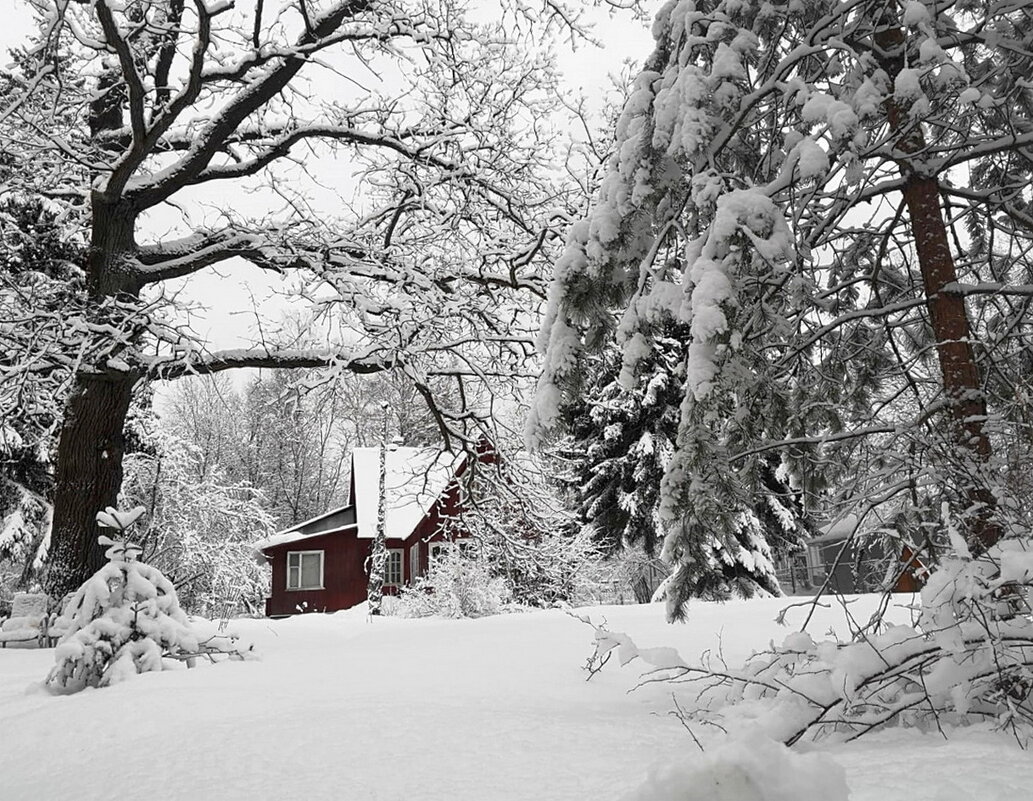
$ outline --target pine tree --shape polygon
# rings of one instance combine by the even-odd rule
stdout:
[[[47,551],[53,485],[51,449],[70,372],[67,366],[75,362],[78,346],[66,330],[81,304],[86,247],[61,213],[60,207],[32,194],[8,194],[0,200],[0,561],[9,560],[20,575],[19,583],[26,585],[37,574]],[[65,366],[54,371],[38,369],[38,356],[50,352]],[[0,165],[0,180],[6,177],[6,165]]]
[[[47,677],[46,684],[56,691],[72,692],[88,687],[101,687],[120,682],[137,673],[163,670],[163,656],[180,652],[198,653],[200,644],[179,604],[175,588],[160,571],[139,561],[141,547],[125,540],[117,541],[103,535],[100,544],[108,546],[105,555],[109,561],[79,588],[69,601],[62,615],[67,632],[55,653],[56,664]],[[98,524],[124,533],[145,512],[141,506],[128,512],[120,512],[111,508],[98,514]]]
[[[563,481],[577,502],[581,520],[592,528],[596,540],[612,555],[629,546],[641,545],[648,555],[654,555],[668,525],[661,514],[663,478],[676,449],[684,374],[686,330],[674,325],[649,339],[632,376],[622,371],[621,351],[611,347],[584,369],[591,379],[564,408],[567,436],[557,446],[569,468]],[[777,594],[779,590],[772,559],[799,549],[805,536],[816,528],[803,511],[799,491],[792,489],[778,463],[763,457],[753,464],[754,473],[736,477],[744,486],[728,494],[726,502],[735,505],[723,510],[718,520],[729,536],[701,533],[698,549],[686,563],[679,579],[694,597],[726,598],[731,594],[749,597],[758,589]]]
[[[711,535],[736,548],[732,510],[747,508],[763,464],[784,464],[831,519],[853,509],[860,520],[888,527],[903,508],[948,506],[963,520],[973,552],[983,552],[999,538],[1014,505],[999,497],[1005,481],[993,447],[1022,425],[1008,386],[1026,391],[1017,344],[1030,333],[1026,299],[1033,283],[1033,223],[1029,217],[1033,102],[1022,78],[1032,67],[1033,26],[1018,8],[967,2],[931,13],[924,3],[869,0],[849,5],[822,0],[777,4],[757,0],[672,0],[657,14],[656,49],[637,78],[616,129],[616,145],[592,210],[569,231],[566,250],[558,261],[541,345],[548,355],[531,434],[560,423],[563,402],[574,400],[585,361],[616,338],[623,351],[623,372],[634,375],[653,340],[672,324],[688,329],[677,441],[661,487],[661,515],[671,523],[664,550],[682,566],[670,586],[671,615],[682,615]]]
[[[651,556],[664,536],[658,514],[660,502],[659,486],[672,453],[677,432],[681,382],[679,361],[680,345],[674,337],[657,338],[630,388],[620,381],[621,355],[617,349],[607,349],[596,362],[586,366],[586,380],[576,403],[567,404],[564,411],[569,434],[556,448],[569,467],[562,479],[576,502],[580,519],[593,528],[596,541],[611,555],[627,545],[641,544]]]

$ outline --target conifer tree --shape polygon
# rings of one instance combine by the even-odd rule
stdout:
[[[564,481],[577,502],[582,522],[590,526],[597,541],[611,554],[638,543],[651,556],[663,538],[664,524],[660,514],[662,499],[660,488],[677,441],[687,332],[671,325],[669,332],[659,333],[649,341],[650,352],[642,354],[634,376],[621,373],[621,355],[617,349],[607,349],[599,360],[585,366],[591,381],[564,410],[568,435],[557,445],[569,467]],[[749,597],[758,589],[778,594],[772,558],[800,549],[804,535],[815,527],[803,512],[799,492],[791,487],[778,464],[769,458],[758,460],[745,501],[730,495],[722,522],[731,537],[706,536],[700,539],[699,549],[681,580],[692,585],[691,595],[722,599],[730,594]]]
[[[1022,78],[1033,68],[1031,26],[1020,7],[966,2],[935,10],[919,1],[870,0],[849,4],[820,0],[775,4],[758,0],[670,0],[659,13],[653,29],[657,47],[636,80],[616,128],[616,145],[593,207],[571,230],[555,273],[541,346],[548,355],[530,431],[535,437],[561,421],[563,403],[573,398],[586,359],[615,340],[621,345],[626,376],[642,370],[652,342],[672,324],[688,329],[677,440],[660,489],[666,556],[681,567],[669,592],[671,615],[682,615],[703,544],[711,535],[730,545],[736,534],[727,512],[749,506],[763,464],[784,464],[832,519],[849,512],[884,528],[907,507],[938,508],[944,501],[963,522],[972,552],[983,552],[999,538],[1014,507],[1001,493],[1006,481],[993,449],[1020,428],[1011,389],[1027,387],[1016,355],[1029,330],[1026,299],[1033,293],[1033,221],[1028,213],[1033,142],[1033,102]]]
[[[58,691],[76,691],[88,686],[100,687],[120,682],[137,673],[163,670],[162,657],[169,653],[199,651],[198,640],[179,604],[175,588],[160,571],[139,561],[141,547],[124,539],[117,541],[103,535],[100,544],[108,546],[105,556],[110,560],[71,597],[62,615],[67,632],[55,654],[56,663],[47,678],[47,685]],[[98,514],[98,524],[123,534],[144,513],[142,506],[124,513],[110,508]]]

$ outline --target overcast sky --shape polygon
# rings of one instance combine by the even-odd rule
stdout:
[[[270,278],[245,265],[231,265],[223,265],[219,275],[210,269],[203,275],[193,277],[183,287],[183,298],[208,306],[210,310],[191,319],[192,327],[215,348],[242,347],[253,332],[256,303],[261,316],[276,318],[282,315],[283,301],[276,297],[274,287],[282,284],[278,279]],[[582,42],[576,50],[564,49],[558,53],[559,64],[571,93],[578,90],[598,104],[610,88],[609,75],[620,72],[626,59],[640,64],[653,48],[647,23],[635,20],[626,12],[615,18],[600,10],[594,10],[595,36],[604,44],[600,48]],[[22,42],[33,31],[32,16],[24,0],[0,0],[4,7],[0,15],[0,64],[7,64],[7,49]],[[162,230],[156,228],[145,233],[161,237]]]

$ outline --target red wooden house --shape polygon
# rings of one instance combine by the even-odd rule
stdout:
[[[379,503],[379,448],[360,448],[353,450],[349,504],[292,527],[257,543],[255,547],[272,567],[271,595],[266,601],[266,615],[276,617],[308,612],[330,612],[349,608],[366,600],[368,578],[367,561],[376,532]],[[386,455],[386,533],[388,553],[384,592],[391,595],[426,571],[430,559],[440,550],[456,546],[453,541],[464,536],[461,528],[450,524],[460,513],[459,480],[467,468],[467,456],[430,449],[405,447],[389,448]]]

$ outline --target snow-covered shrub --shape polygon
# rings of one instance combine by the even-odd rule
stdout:
[[[494,575],[482,555],[466,553],[459,548],[453,548],[431,560],[428,571],[400,593],[396,614],[403,617],[439,616],[452,618],[477,617],[498,614],[511,597],[511,593],[504,579]]]
[[[1033,622],[1030,612],[1030,588],[1033,584],[1033,543],[1027,540],[1004,540],[980,558],[972,558],[960,537],[953,537],[957,556],[948,558],[930,575],[922,592],[914,625],[884,625],[877,619],[855,632],[852,641],[816,640],[804,631],[792,633],[780,644],[755,654],[738,670],[719,661],[691,667],[671,648],[638,649],[628,636],[596,627],[596,650],[588,664],[595,671],[615,652],[622,666],[637,658],[651,666],[648,681],[670,681],[691,686],[696,692],[687,713],[692,718],[720,723],[729,732],[745,726],[790,745],[802,740],[825,738],[850,740],[889,724],[940,727],[987,720],[1013,733],[1023,744],[1033,739]]]
[[[523,536],[519,533],[505,534],[501,527],[493,531],[484,531],[480,540],[482,550],[491,572],[508,586],[513,603],[534,607],[551,607],[564,604],[576,605],[588,602],[596,595],[598,566],[602,558],[588,531],[560,532],[546,532],[533,536]]]
[[[175,587],[159,570],[138,560],[141,549],[135,544],[102,536],[100,543],[110,546],[105,554],[110,561],[84,583],[70,599],[56,625],[66,632],[55,652],[55,664],[44,682],[50,689],[60,692],[73,692],[89,687],[101,687],[120,682],[138,673],[163,670],[165,657],[191,659],[198,654],[216,651],[241,655],[230,638],[219,638],[213,645],[209,636],[203,643],[180,607]],[[109,509],[98,514],[98,523],[123,531],[144,512],[141,506],[127,513]]]
[[[559,496],[548,466],[540,458],[523,453],[490,465],[479,465],[471,484],[466,487],[466,509],[455,523],[477,541],[481,556],[486,560],[493,575],[502,579],[511,593],[513,602],[524,606],[549,607],[561,604],[579,604],[589,602],[598,595],[598,569],[603,557],[590,529],[581,526]]]
[[[206,465],[204,456],[197,447],[161,428],[157,422],[143,416],[133,420],[133,432],[147,447],[126,456],[121,501],[124,505],[146,504],[148,519],[135,536],[144,548],[143,558],[158,568],[176,584],[182,608],[190,613],[209,617],[242,612],[258,612],[267,590],[268,579],[265,564],[256,562],[251,544],[276,529],[271,516],[263,509],[264,498],[244,481],[231,481],[221,465]]]
[[[843,768],[827,755],[818,752],[803,754],[792,751],[781,744],[760,736],[752,736],[739,740],[731,740],[715,750],[689,756],[683,763],[661,766],[653,769],[642,786],[626,797],[626,801],[802,801],[806,799],[820,799],[824,801],[847,801],[848,791]]]

